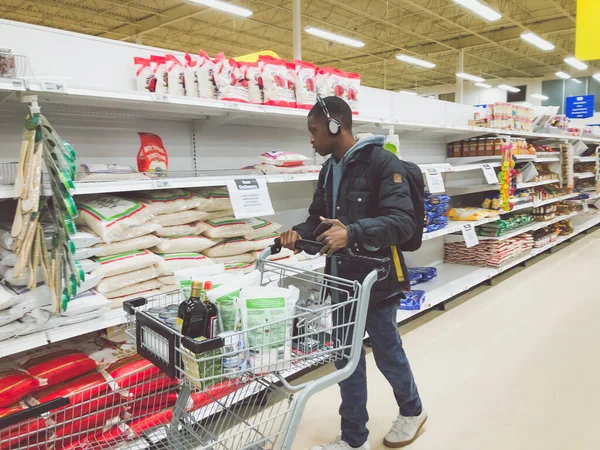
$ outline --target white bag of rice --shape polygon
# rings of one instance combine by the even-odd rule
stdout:
[[[99,249],[95,248],[91,247],[92,248],[76,248],[75,252],[73,256],[75,260],[79,260],[91,258],[97,255]]]
[[[207,216],[205,220],[209,220],[218,219],[226,217],[233,217],[234,215],[233,209],[226,209],[224,210],[218,210],[207,212]]]
[[[116,297],[109,300],[110,302],[110,308],[115,309],[122,309],[123,305],[123,302],[134,299],[139,298],[147,298],[155,296],[161,294],[161,290],[157,289],[150,290],[136,293],[120,297]]]
[[[17,255],[13,252],[10,250],[5,249],[4,247],[0,246],[0,264],[13,267],[15,266],[17,259]]]
[[[194,189],[194,191],[199,197],[201,202],[198,208],[205,211],[210,211],[230,209],[232,208],[231,202],[229,196],[228,190],[224,187],[220,188],[216,187],[207,187],[203,188]]]
[[[254,246],[251,242],[243,238],[229,238],[231,239],[226,239],[218,243],[214,246],[208,249],[203,252],[205,256],[212,257],[219,257],[230,256],[248,252],[253,250]]]
[[[78,295],[68,302],[67,309],[61,313],[61,316],[69,317],[76,316],[100,309],[108,307],[110,303],[105,296],[93,290],[89,290]]]
[[[90,248],[96,244],[101,242],[101,240],[97,235],[84,231],[78,230],[75,234],[70,237],[70,239],[73,243],[76,249],[85,248]]]
[[[303,164],[303,162],[309,160],[310,158],[301,154],[293,152],[277,151],[269,151],[271,152],[266,152],[258,156],[258,159],[263,163],[271,165],[280,166],[291,166]]]
[[[160,272],[156,266],[151,266],[125,273],[104,278],[97,285],[96,290],[101,293],[106,294],[110,292],[123,289],[136,284],[151,280],[159,276]],[[157,287],[161,283],[157,281]]]
[[[251,272],[256,269],[256,262],[252,263],[240,263],[226,264],[225,267],[226,273],[237,274],[246,274]]]
[[[133,199],[147,204],[155,215],[172,213],[195,208],[201,205],[202,200],[197,196],[189,191],[181,189],[167,189],[163,190],[155,190],[138,193],[128,196]]]
[[[105,242],[109,243],[114,240],[114,236],[125,232],[128,228],[142,224],[151,219],[153,215],[150,209],[145,204],[131,200],[109,195],[104,195],[100,197],[89,197],[85,196],[77,199],[77,207],[79,212],[78,223],[83,224],[89,227]]]
[[[181,225],[205,220],[210,217],[208,212],[202,211],[198,209],[193,209],[174,213],[156,216],[152,221],[154,223],[159,225],[163,227],[167,227]]]
[[[20,287],[27,286],[29,283],[29,279],[30,273],[28,268],[26,267],[20,277],[16,279],[14,272],[14,268],[0,264],[0,277],[4,279],[7,283],[13,286]],[[36,283],[41,283],[44,279],[44,272],[40,265],[36,272]]]
[[[151,220],[140,225],[130,227],[123,232],[117,234],[115,233],[111,235],[111,242],[118,242],[154,233],[161,229],[160,225],[155,223]],[[95,234],[89,227],[83,226],[79,226],[78,229],[89,233],[95,236]],[[98,243],[104,242],[98,237]]]
[[[159,265],[159,269],[162,275],[170,275],[179,270],[195,267],[214,264],[212,260],[200,253],[194,252],[190,252],[186,253],[174,253],[158,254],[163,260]],[[173,285],[177,283],[169,283]]]
[[[95,258],[95,261],[99,262],[101,266],[93,271],[91,272],[92,276],[98,275],[102,277],[107,277],[121,274],[144,268],[155,264],[159,264],[162,260],[159,256],[147,250],[142,250],[138,251],[133,251],[106,257]]]
[[[265,236],[273,233],[277,231],[281,228],[281,225],[263,218],[254,218],[245,219],[245,222],[252,228],[252,232],[245,234],[244,237],[249,240]]]
[[[160,243],[151,249],[156,253],[174,253],[197,252],[201,252],[215,245],[217,243],[203,236],[180,236],[182,237],[168,238],[162,238]]]
[[[239,300],[243,327],[247,332],[249,359],[251,366],[256,374],[291,368],[291,363],[284,363],[290,360],[295,306],[299,296],[299,289],[291,285],[287,288],[255,286],[241,288]]]
[[[217,306],[219,312],[218,319],[221,332],[238,330],[240,320],[236,301],[240,295],[240,289],[252,286],[257,286],[260,281],[260,274],[257,270],[243,276],[226,274],[228,278],[224,277],[220,280],[222,283],[218,287],[214,287],[206,293],[209,300]]]
[[[100,267],[100,263],[91,259],[82,259],[78,261],[82,267],[83,271],[87,274],[91,273],[94,270]]]
[[[215,257],[211,258],[213,262],[222,264],[226,265],[240,263],[252,263],[256,261],[256,257],[250,252],[241,254],[222,257]]]
[[[169,275],[165,276],[159,276],[157,279],[164,285],[176,285],[178,284],[176,280],[174,275]]]
[[[135,250],[143,250],[154,246],[160,243],[161,239],[153,235],[146,235],[126,240],[115,242],[109,244],[101,243],[103,244],[98,244],[94,247],[97,251],[96,257],[104,257],[124,253]]]
[[[107,292],[106,291],[104,295],[109,299],[126,296],[137,293],[160,288],[162,285],[162,283],[156,279],[148,280],[129,285],[125,287]]]
[[[206,220],[206,224],[210,227],[202,234],[211,238],[229,238],[243,236],[252,232],[252,228],[242,219],[236,219],[233,217],[222,217],[224,218]]]
[[[268,235],[248,240],[253,244],[253,249],[257,251],[263,250],[268,247],[274,244],[276,238],[279,237],[279,233],[275,232]]]
[[[203,233],[208,227],[206,223],[202,221],[198,221],[187,224],[172,226],[168,226],[162,227],[154,233],[160,237],[175,237],[184,236],[199,235]]]

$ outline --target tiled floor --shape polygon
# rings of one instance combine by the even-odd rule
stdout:
[[[429,418],[420,437],[408,449],[415,450],[600,450],[600,295],[598,281],[600,277],[600,230],[525,268],[512,272],[495,286],[478,288],[451,304],[449,311],[431,313],[402,328],[401,332]],[[310,400],[295,441],[294,450],[303,450],[332,439],[339,433],[339,389],[334,386],[323,391]],[[382,439],[398,411],[391,389],[374,364],[372,355],[368,355],[370,442],[373,450],[384,449]]]

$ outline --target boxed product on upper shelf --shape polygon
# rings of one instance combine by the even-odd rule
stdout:
[[[533,121],[534,117],[533,108],[515,104],[503,102],[497,102],[492,104],[488,104],[485,108],[481,108],[482,113],[476,113],[474,119],[469,121],[469,126],[478,126],[498,129],[515,130],[529,132],[533,132]]]

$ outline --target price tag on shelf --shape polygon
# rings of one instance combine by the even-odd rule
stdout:
[[[12,87],[15,89],[20,89],[18,90],[24,89],[24,82],[21,80],[12,80]]]
[[[462,231],[463,239],[464,237],[466,247],[469,248],[475,246],[479,244],[479,241],[477,236],[475,232],[475,228],[472,224],[467,224],[463,226]]]
[[[274,211],[265,179],[254,179],[236,179],[227,181],[227,185],[232,206],[236,218],[240,219],[266,215],[273,215]]]
[[[171,100],[168,94],[154,93],[152,93],[152,98],[154,101],[161,102],[171,102]]]
[[[589,212],[589,208],[588,201],[589,200],[585,199],[581,201],[583,202],[582,203],[583,211],[585,213]]]
[[[67,92],[67,88],[66,84],[58,82],[41,81],[41,86],[44,91],[54,92],[65,93]]]
[[[425,173],[428,189],[430,193],[438,193],[445,192],[445,188],[443,178],[440,172],[436,169],[432,168],[425,169]]]
[[[294,174],[287,174],[283,177],[285,181],[295,181],[296,179],[296,175]]]
[[[483,164],[482,166],[482,170],[485,178],[488,184],[498,184],[498,179],[495,171],[493,167],[492,167],[488,164]]]
[[[170,187],[170,180],[165,179],[163,180],[152,180],[152,187],[155,188],[166,188]]]

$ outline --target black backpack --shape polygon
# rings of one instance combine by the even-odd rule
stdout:
[[[402,164],[403,170],[401,174],[409,184],[411,198],[413,205],[415,221],[416,221],[412,237],[399,246],[401,250],[410,252],[418,250],[422,245],[425,211],[425,185],[422,172],[418,165],[408,161],[400,160]],[[370,189],[377,189],[377,191],[372,190],[371,195],[375,194],[373,198],[379,198],[379,193],[380,179],[379,174],[374,171],[374,165],[369,164],[368,176]],[[378,152],[387,151],[383,147],[375,146],[372,150],[371,157],[378,157]]]

